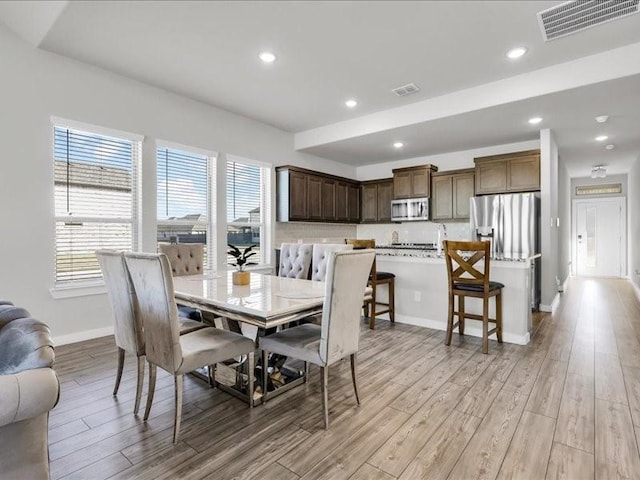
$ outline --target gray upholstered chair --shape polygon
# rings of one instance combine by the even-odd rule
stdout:
[[[0,307],[0,479],[49,479],[48,438],[48,413],[57,404],[59,397],[59,382],[53,369],[54,357],[54,350],[48,326],[40,321],[33,319],[25,309],[12,306],[9,302],[4,302]]]
[[[327,244],[323,243],[321,244],[313,244],[312,260],[311,267],[311,280],[316,281],[325,281],[329,257],[329,253],[333,251],[337,251],[352,250],[354,246],[345,244]]]
[[[260,347],[263,351],[262,364],[266,366],[269,352],[292,357],[320,366],[321,370],[325,428],[329,428],[328,405],[328,367],[345,357],[350,356],[352,377],[356,400],[359,405],[356,369],[356,354],[358,350],[360,310],[365,289],[375,255],[374,250],[355,250],[330,252],[327,268],[325,294],[321,325],[306,324],[284,330],[260,339]],[[267,392],[267,374],[264,368],[262,384],[263,391]]]
[[[146,357],[149,364],[149,391],[143,420],[148,420],[155,388],[156,366],[175,376],[175,416],[173,441],[177,443],[180,428],[182,405],[183,375],[204,366],[209,366],[210,376],[214,372],[215,364],[231,358],[248,355],[249,376],[248,389],[252,395],[253,389],[253,374],[255,342],[243,336],[211,327],[206,327],[180,336],[177,307],[174,299],[173,278],[169,262],[165,254],[126,253],[125,259],[136,294],[144,329],[143,329],[146,347]]]
[[[281,246],[278,276],[283,277],[302,279],[308,279],[312,256],[312,244],[299,244],[283,243]]]
[[[138,413],[143,385],[145,346],[142,323],[140,319],[136,297],[124,259],[123,253],[111,250],[97,250],[96,255],[100,264],[113,316],[115,341],[118,351],[118,363],[116,379],[113,395],[117,395],[121,381],[126,353],[137,356],[137,381],[134,414]],[[182,317],[180,317],[180,334],[188,333],[203,327],[202,323]]]

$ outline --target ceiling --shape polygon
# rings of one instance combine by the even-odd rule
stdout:
[[[0,21],[37,47],[64,55],[290,131],[300,132],[388,110],[538,70],[627,45],[640,42],[640,15],[634,15],[550,42],[543,42],[535,14],[561,1],[407,2],[403,1],[303,2],[231,2],[61,1],[55,2],[0,2]],[[593,86],[472,111],[386,131],[313,146],[304,150],[350,164],[370,163],[536,138],[539,134],[521,119],[545,107],[546,128],[554,128],[563,157],[577,176],[582,164],[591,162],[603,152],[592,150],[593,114],[608,113],[617,138],[611,161],[621,170],[640,150],[636,136],[640,136],[640,121],[637,117],[638,80],[633,78],[623,85],[628,95],[621,95],[617,84]],[[422,90],[403,99],[392,94],[390,89],[413,82]],[[508,61],[504,52],[516,45],[525,45],[529,51],[519,62]],[[263,65],[256,56],[265,49],[274,52],[278,58],[273,65]],[[408,147],[401,152],[390,152],[389,143],[401,134]],[[342,103],[348,98],[357,98],[359,105],[350,111]]]

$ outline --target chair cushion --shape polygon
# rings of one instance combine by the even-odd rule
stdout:
[[[49,328],[46,324],[32,318],[19,318],[9,323],[0,330],[0,375],[6,375],[15,374],[27,370],[53,366],[54,360],[54,351]]]
[[[251,352],[255,350],[255,343],[250,339],[241,335],[212,327],[206,327],[190,333],[188,333],[180,336],[180,344],[182,351],[183,360],[176,373],[181,374],[190,372],[200,367],[224,361]]]
[[[484,288],[483,285],[468,284],[462,283],[455,283],[454,286],[455,289],[460,290],[474,292],[483,292]],[[489,291],[491,291],[504,288],[504,284],[499,282],[489,281]]]
[[[305,324],[295,327],[289,328],[268,336],[260,338],[260,349],[270,352],[292,357],[301,360],[313,363],[317,365],[324,366],[324,362],[320,359],[319,347],[321,336],[321,326],[316,324]]]
[[[390,272],[383,272],[377,271],[376,274],[376,278],[379,280],[395,278],[395,274],[394,274]]]
[[[206,325],[201,322],[180,316],[179,318],[180,326],[180,336],[206,327]]]

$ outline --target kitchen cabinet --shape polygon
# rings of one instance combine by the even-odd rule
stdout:
[[[383,180],[378,180],[363,182],[361,189],[361,219],[362,223],[391,223],[391,202],[393,198],[393,179],[385,179]]]
[[[430,197],[431,178],[431,174],[437,171],[437,167],[430,165],[421,165],[423,166],[410,167],[393,170],[393,195],[395,199],[417,198]]]
[[[469,199],[474,196],[475,174],[474,168],[461,170],[433,173],[432,176],[431,216],[432,220],[464,220],[469,218]]]
[[[360,184],[356,181],[290,166],[276,167],[276,196],[277,202],[276,209],[277,221],[283,222],[294,221],[305,221],[358,223],[360,219]]]
[[[540,190],[540,150],[530,150],[529,151],[475,158],[475,193],[479,195],[523,192]]]

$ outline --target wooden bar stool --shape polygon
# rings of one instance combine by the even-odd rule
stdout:
[[[390,320],[393,324],[395,320],[394,313],[395,275],[389,272],[378,272],[376,266],[376,260],[374,259],[368,284],[372,289],[371,299],[367,299],[363,306],[364,315],[369,318],[369,323],[370,329],[375,329],[375,325],[376,317],[383,314],[388,313]],[[375,239],[346,239],[345,243],[352,245],[354,250],[359,249],[375,249]],[[377,300],[376,291],[379,285],[387,285],[388,289],[388,303],[381,302]],[[376,309],[379,306],[383,306],[381,310]]]
[[[464,335],[465,318],[482,321],[483,327],[483,337],[482,350],[484,354],[488,354],[488,345],[489,335],[496,334],[498,342],[502,344],[502,293],[503,283],[489,281],[490,265],[490,241],[477,242],[455,241],[443,241],[449,284],[449,307],[448,320],[445,344],[450,346],[454,327],[458,326],[460,335]],[[465,300],[466,296],[483,299],[483,315],[465,313]],[[496,305],[496,319],[489,318],[489,301],[490,297],[495,297]],[[483,259],[484,262],[483,271],[478,270],[474,265]],[[456,295],[458,299],[458,311],[455,311],[454,305]],[[489,322],[495,323],[495,327],[489,331],[488,326]],[[453,319],[457,314],[458,320],[454,325]]]

